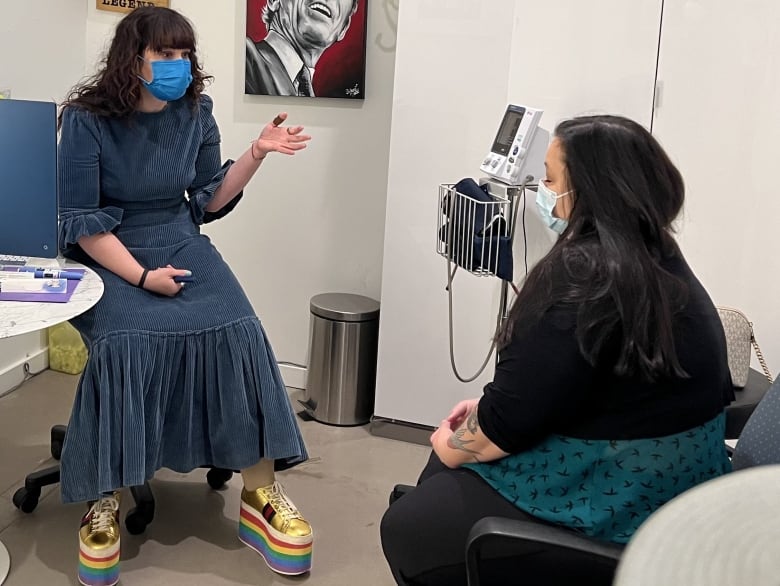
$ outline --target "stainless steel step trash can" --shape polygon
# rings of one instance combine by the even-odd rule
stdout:
[[[308,368],[306,390],[302,404],[310,416],[320,422],[340,426],[360,425],[368,423],[373,413],[375,391],[379,316],[379,302],[364,296],[342,293],[326,293],[312,297],[310,304],[310,335]]]

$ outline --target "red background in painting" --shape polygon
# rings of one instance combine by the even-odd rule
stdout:
[[[364,80],[365,76],[366,0],[359,0],[357,12],[353,15],[350,26],[343,40],[334,44],[325,51],[317,64],[313,83],[315,94],[319,97],[336,97],[349,98],[345,90],[357,86],[362,90],[357,97],[365,98]],[[247,37],[257,42],[263,39],[267,31],[261,15],[266,0],[247,0]]]

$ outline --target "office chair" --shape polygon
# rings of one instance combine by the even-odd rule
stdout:
[[[60,466],[58,464],[32,473],[25,478],[25,485],[14,493],[13,502],[16,507],[26,513],[32,513],[38,505],[42,487],[60,483]],[[143,533],[154,518],[155,508],[155,501],[150,485],[146,481],[143,485],[130,487],[131,493],[136,505],[126,514],[124,525],[129,533],[135,535]],[[232,477],[234,471],[218,468],[210,468],[206,476],[209,486],[216,490],[222,488]],[[67,429],[65,425],[55,425],[51,430],[51,454],[54,459],[59,461]]]
[[[590,586],[610,586],[619,560],[625,545],[599,541],[566,528],[554,525],[523,521],[500,517],[485,517],[474,524],[467,539],[466,553],[466,569],[469,586],[481,586],[481,561],[486,558],[552,554],[568,576],[577,576],[577,585]],[[396,485],[390,494],[389,505],[393,503],[415,487],[410,485]]]
[[[599,541],[564,527],[499,517],[486,517],[475,523],[468,535],[465,556],[468,586],[480,586],[482,578],[481,562],[491,557],[536,554],[553,554],[557,564],[565,568],[568,574],[578,576],[577,584],[610,586],[625,545]],[[738,439],[733,455],[733,466],[735,470],[750,466],[780,463],[780,376],[771,384],[757,372],[751,369],[748,385],[743,389],[734,389],[737,399],[726,408],[726,439]],[[408,485],[396,485],[390,495],[390,505],[415,487]]]
[[[556,575],[555,583],[573,583],[592,586],[610,586],[625,545],[596,540],[562,527],[499,517],[486,517],[474,524],[467,539],[466,554],[467,582],[469,586],[480,586],[482,577],[481,562],[492,554],[526,556],[551,555],[557,570],[566,576]],[[542,583],[549,583],[547,577]]]

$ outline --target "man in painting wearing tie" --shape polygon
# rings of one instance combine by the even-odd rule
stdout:
[[[338,41],[343,39],[350,25],[351,19],[358,7],[358,0],[267,0],[262,12],[262,17],[268,31],[264,39],[256,43],[249,38],[246,39],[246,63],[245,90],[246,94],[314,96],[312,80],[317,62],[325,50]]]

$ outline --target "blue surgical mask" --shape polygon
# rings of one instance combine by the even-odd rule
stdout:
[[[153,78],[151,83],[138,76],[153,96],[162,101],[173,101],[183,97],[192,81],[191,61],[183,59],[176,60],[159,60],[150,62]]]
[[[560,195],[550,189],[545,185],[544,181],[540,181],[537,190],[536,204],[540,215],[550,229],[561,235],[568,225],[568,221],[554,216],[553,211],[557,200],[572,192],[568,191]]]

